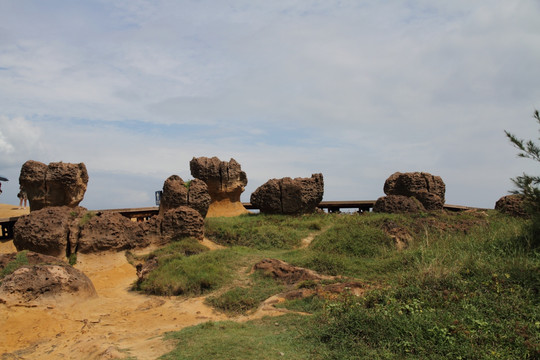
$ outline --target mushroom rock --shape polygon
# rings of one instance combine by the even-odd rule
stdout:
[[[206,216],[211,200],[206,183],[202,180],[196,179],[186,183],[177,175],[171,175],[164,183],[159,209],[159,214],[162,215],[169,210],[177,208],[181,206],[188,206],[198,211],[203,218]]]
[[[250,201],[255,207],[259,208],[262,213],[275,214],[300,214],[311,213],[315,211],[318,205],[322,200],[324,193],[324,186],[323,175],[319,173],[311,175],[311,178],[298,178],[292,179],[288,177],[280,179],[272,179],[263,184],[252,193]]]
[[[415,198],[422,203],[426,210],[439,210],[443,208],[445,201],[445,184],[440,176],[436,176],[423,172],[414,172],[404,173],[396,172],[389,177],[385,182],[384,187],[384,193],[387,195],[400,195]]]
[[[22,165],[19,182],[23,189],[26,191],[31,211],[39,210],[46,207],[53,206],[63,206],[76,207],[83,200],[89,177],[84,163],[75,164],[59,162],[54,162],[47,165],[37,161],[29,160]]]
[[[205,157],[194,158],[190,162],[190,167],[191,173],[194,178],[202,180],[206,183],[211,200],[207,215],[208,217],[225,216],[237,216],[248,212],[241,203],[240,197],[247,184],[247,177],[245,172],[241,170],[241,165],[232,158],[228,162],[220,160],[216,157],[209,158]]]

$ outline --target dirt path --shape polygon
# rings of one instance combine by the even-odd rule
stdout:
[[[148,296],[128,291],[130,286],[136,279],[135,269],[127,262],[123,253],[107,253],[95,255],[79,255],[77,267],[90,277],[100,297],[75,304],[59,304],[47,307],[8,307],[0,304],[0,354],[11,353],[21,359],[106,359],[122,358],[130,355],[140,359],[154,359],[172,349],[173,345],[162,340],[164,332],[176,330],[210,320],[224,320],[226,316],[216,313],[204,304],[202,297],[186,299]]]
[[[104,253],[88,255],[79,254],[76,267],[85,273],[92,281],[98,293],[98,298],[86,300],[75,304],[59,303],[52,306],[28,307],[8,307],[0,303],[0,354],[4,354],[9,359],[118,359],[133,356],[140,360],[154,359],[172,350],[174,343],[163,341],[163,334],[210,320],[216,321],[230,319],[225,315],[217,313],[204,304],[204,297],[183,299],[185,298],[149,296],[129,291],[131,284],[137,279],[135,268],[128,263],[123,252],[121,253]],[[266,316],[283,314],[284,310],[276,309],[271,305],[283,299],[269,299],[252,315],[239,317],[233,320],[245,321]],[[14,245],[10,242],[0,242],[0,253],[6,253],[15,251]],[[205,238],[203,244],[212,250],[223,248]],[[321,233],[324,229],[307,237],[302,243],[306,248],[316,235]]]

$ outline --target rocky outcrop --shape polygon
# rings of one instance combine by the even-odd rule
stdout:
[[[388,197],[393,196],[401,196],[387,199],[381,198],[377,200],[378,206],[375,204],[374,211],[381,212],[416,212],[422,210],[439,210],[443,209],[445,202],[445,185],[441,178],[424,172],[416,172],[404,173],[396,172],[389,177],[385,182],[384,187],[384,192]],[[421,203],[421,207],[416,206],[410,201],[402,197],[413,198]]]
[[[523,195],[519,194],[512,194],[514,195],[509,195],[501,197],[495,204],[495,209],[503,213],[518,217],[527,217],[530,215],[525,211],[524,203],[525,199]]]
[[[263,184],[252,193],[250,201],[255,207],[259,208],[262,213],[273,214],[300,214],[311,213],[315,211],[318,205],[322,200],[324,192],[324,187],[323,174],[314,174],[309,178],[298,178],[292,179],[288,177],[280,179],[272,179]]]
[[[414,198],[400,195],[387,195],[389,196],[380,197],[375,203],[373,209],[374,212],[385,213],[417,213],[421,211],[425,211],[424,207],[419,201]]]
[[[195,179],[186,184],[179,175],[172,175],[164,182],[159,209],[159,214],[162,215],[169,210],[184,206],[188,206],[198,211],[203,218],[206,216],[211,200],[206,183],[199,179]]]
[[[282,282],[286,284],[293,284],[301,281],[314,280],[320,280],[330,278],[319,274],[312,270],[294,266],[277,259],[264,259],[254,265],[254,270],[261,270],[264,274]]]
[[[154,217],[147,223],[132,222],[127,218],[118,213],[106,211],[102,212],[93,212],[81,207],[71,208],[65,206],[47,208],[32,212],[28,215],[19,218],[14,227],[14,244],[18,251],[28,250],[60,258],[64,258],[78,252],[83,253],[92,253],[104,251],[118,251],[127,249],[142,248],[152,244],[157,244],[161,245],[185,237],[193,237],[201,240],[204,235],[204,221],[199,212],[189,207],[182,206],[169,210],[165,214]]]
[[[179,240],[186,237],[192,237],[196,239],[202,240],[204,236],[204,220],[198,211],[195,210],[190,207],[183,206],[168,211],[162,215],[161,226],[161,241],[164,243]]]
[[[191,174],[194,178],[202,180],[206,183],[211,200],[207,216],[234,216],[247,213],[240,200],[241,195],[247,184],[247,177],[245,172],[241,170],[241,165],[232,158],[228,162],[222,161],[216,157],[209,158],[205,157],[194,158],[190,162],[190,166]]]
[[[14,238],[13,242],[18,251],[24,250],[28,250],[42,254],[58,257],[62,257],[69,256],[71,252],[70,236],[72,231],[77,232],[80,219],[87,210],[81,207],[71,208],[65,206],[60,207],[52,207],[34,211],[28,215],[23,216],[18,219],[14,226]]]
[[[441,177],[432,175],[424,172],[418,172],[402,173],[396,172],[389,177],[385,182],[384,187],[384,193],[387,195],[400,195],[410,197],[414,197],[420,201],[426,210],[438,210],[443,208],[445,201],[445,185]]]
[[[0,303],[4,303],[8,305],[23,305],[28,306],[36,303],[42,303],[57,302],[60,300],[79,300],[98,296],[91,281],[85,274],[69,265],[56,263],[58,264],[46,264],[24,265],[2,279],[0,286]]]
[[[83,253],[94,253],[102,251],[118,251],[137,248],[142,248],[151,245],[149,241],[144,235],[144,231],[140,223],[134,222],[118,213],[110,212],[99,212],[97,213],[90,213],[87,220],[82,220],[77,243],[70,246],[78,252]]]
[[[53,206],[63,206],[76,207],[83,200],[89,177],[84,163],[74,164],[59,162],[54,162],[47,165],[37,161],[29,160],[22,165],[19,182],[24,191],[26,191],[31,211],[39,210],[46,207]]]

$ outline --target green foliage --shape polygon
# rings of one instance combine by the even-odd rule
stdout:
[[[278,317],[268,317],[258,320],[240,323],[228,321],[220,322],[209,322],[168,334],[166,339],[179,341],[176,349],[170,353],[162,356],[161,359],[180,360],[220,359],[235,360],[257,359],[262,360],[280,360],[284,359],[297,360],[309,359],[312,348],[311,343],[306,343],[302,337],[302,330],[307,324],[308,318],[297,315],[286,315]]]
[[[321,352],[326,359],[389,358],[478,359],[507,358],[517,359],[536,358],[540,355],[540,255],[531,252],[514,238],[519,234],[524,221],[496,215],[490,226],[477,228],[466,235],[456,234],[421,244],[416,248],[407,251],[413,260],[408,272],[402,272],[394,281],[396,286],[370,292],[363,298],[345,295],[337,301],[328,302],[323,312],[318,313],[312,323],[320,325],[311,327],[310,337],[322,343]]]
[[[88,211],[83,215],[79,221],[79,225],[82,226],[83,226],[92,218],[96,215],[95,212],[91,211]]]
[[[231,315],[246,314],[251,311],[256,309],[263,301],[275,294],[279,293],[284,289],[283,285],[279,284],[271,278],[263,276],[257,272],[251,275],[251,282],[246,286],[236,286],[229,290],[218,296],[212,296],[207,299],[207,303],[219,310]]]
[[[69,255],[69,257],[68,261],[71,266],[74,266],[77,262],[77,254],[75,253],[73,253]]]
[[[192,180],[189,180],[184,183],[185,188],[189,190]]]
[[[182,254],[158,257],[158,268],[149,274],[147,279],[139,284],[139,289],[149,294],[164,295],[200,295],[216,289],[230,281],[232,276],[232,271],[240,255],[234,251],[229,249],[208,252],[204,252],[188,257]]]
[[[25,265],[29,264],[27,256],[27,250],[23,250],[25,251],[18,252],[15,259],[7,264],[6,265],[0,272],[0,280],[14,272],[16,270]]]
[[[328,215],[321,214],[298,216],[251,214],[237,217],[225,218],[227,217],[210,218],[206,219],[205,228],[205,233],[208,238],[220,244],[228,246],[244,246],[263,250],[266,249],[290,249],[299,246],[302,239],[312,232],[321,229],[328,220]]]
[[[523,173],[524,174],[512,179],[513,182],[517,189],[514,193],[524,195],[526,200],[525,204],[526,210],[530,213],[532,220],[532,224],[529,230],[529,232],[531,239],[531,244],[534,248],[540,246],[540,218],[540,176],[533,176]],[[524,139],[520,139],[507,131],[505,131],[506,134],[511,143],[519,150],[518,157],[527,158],[540,162],[540,146],[531,140],[525,141]],[[540,125],[540,115],[538,111],[535,111],[534,117]]]

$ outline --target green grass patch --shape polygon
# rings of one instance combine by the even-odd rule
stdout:
[[[285,287],[273,279],[263,275],[258,272],[254,272],[250,277],[249,283],[245,286],[236,286],[220,295],[207,298],[207,303],[217,309],[230,315],[243,315],[248,313],[253,310],[257,309],[262,302],[272,296],[283,291]]]
[[[320,214],[297,216],[251,214],[242,216],[226,218],[225,217],[209,218],[205,220],[205,233],[208,238],[219,244],[227,246],[244,246],[263,250],[270,249],[291,249],[300,245],[301,240],[313,232],[321,230],[330,219],[329,215]]]
[[[23,251],[17,253],[15,259],[7,264],[6,265],[0,272],[0,280],[1,280],[8,275],[9,275],[21,267],[25,265],[28,265],[29,263],[27,256],[27,250],[23,250]]]
[[[179,360],[221,359],[236,360],[256,359],[263,360],[279,360],[283,359],[298,360],[309,359],[312,351],[312,345],[305,342],[302,332],[307,324],[307,318],[299,315],[286,315],[278,317],[267,317],[260,320],[239,323],[227,321],[223,322],[209,322],[193,327],[187,328],[178,332],[170,333],[165,338],[176,340],[178,344],[175,350],[161,357],[164,360],[172,359]]]
[[[79,221],[79,225],[82,226],[83,226],[91,219],[96,215],[95,212],[91,211],[88,211],[83,215]]]
[[[202,253],[188,257],[183,255],[175,256],[164,256],[158,260],[159,264],[158,268],[150,273],[147,279],[139,284],[139,289],[149,294],[164,295],[200,295],[217,289],[231,280],[233,271],[240,258],[240,254],[230,249],[202,252]]]

